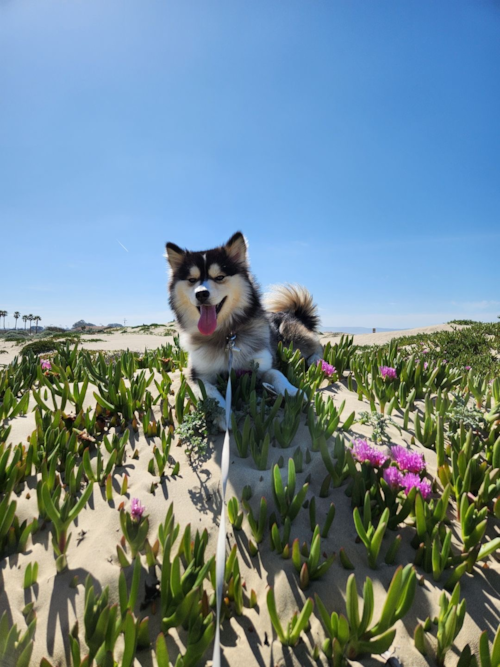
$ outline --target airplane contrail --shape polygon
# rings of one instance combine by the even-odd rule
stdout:
[[[125,251],[129,252],[127,248],[119,241],[117,241],[120,245]]]

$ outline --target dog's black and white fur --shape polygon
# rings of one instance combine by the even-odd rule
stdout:
[[[308,291],[303,287],[287,285],[276,286],[264,300],[265,308],[259,290],[249,270],[246,240],[241,232],[236,232],[225,245],[210,250],[194,252],[182,249],[173,243],[166,243],[166,255],[171,269],[169,285],[170,303],[179,324],[181,344],[189,352],[189,375],[192,381],[202,380],[209,396],[215,398],[223,409],[226,403],[214,384],[218,374],[227,372],[228,358],[226,348],[228,336],[236,335],[235,344],[239,351],[233,355],[233,368],[245,370],[256,364],[263,381],[271,384],[278,393],[296,394],[298,390],[274,366],[277,344],[280,339],[287,347],[291,342],[311,364],[321,358],[322,350],[317,333],[319,320],[316,308]]]

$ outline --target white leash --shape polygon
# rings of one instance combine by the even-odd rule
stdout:
[[[225,540],[226,536],[225,505],[225,499],[226,489],[229,472],[230,444],[230,437],[229,428],[231,413],[232,390],[231,387],[231,375],[233,359],[233,351],[240,351],[235,346],[236,335],[233,334],[227,338],[228,362],[228,382],[226,392],[226,429],[222,453],[221,463],[222,497],[220,521],[216,553],[216,629],[213,654],[213,667],[220,667],[221,663],[220,638],[220,617],[223,592],[225,569]]]

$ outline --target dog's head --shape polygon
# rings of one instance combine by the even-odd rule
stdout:
[[[233,319],[244,313],[252,300],[253,290],[248,271],[247,252],[247,244],[241,232],[236,232],[225,245],[206,251],[195,252],[183,250],[173,243],[166,243],[166,254],[171,270],[169,286],[170,294],[170,303],[182,327],[189,332],[210,335],[220,328],[230,328]]]

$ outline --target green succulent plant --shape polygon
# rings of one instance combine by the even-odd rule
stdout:
[[[404,617],[411,607],[415,593],[416,575],[413,566],[409,565],[404,568],[398,566],[389,587],[379,620],[372,625],[375,603],[372,580],[367,576],[363,590],[363,608],[360,612],[355,574],[351,574],[348,580],[346,594],[346,615],[328,612],[319,595],[315,595],[316,602],[321,620],[328,636],[323,645],[323,651],[336,667],[347,665],[349,660],[363,654],[381,654],[388,650],[393,643],[396,632],[393,626],[400,619]]]

